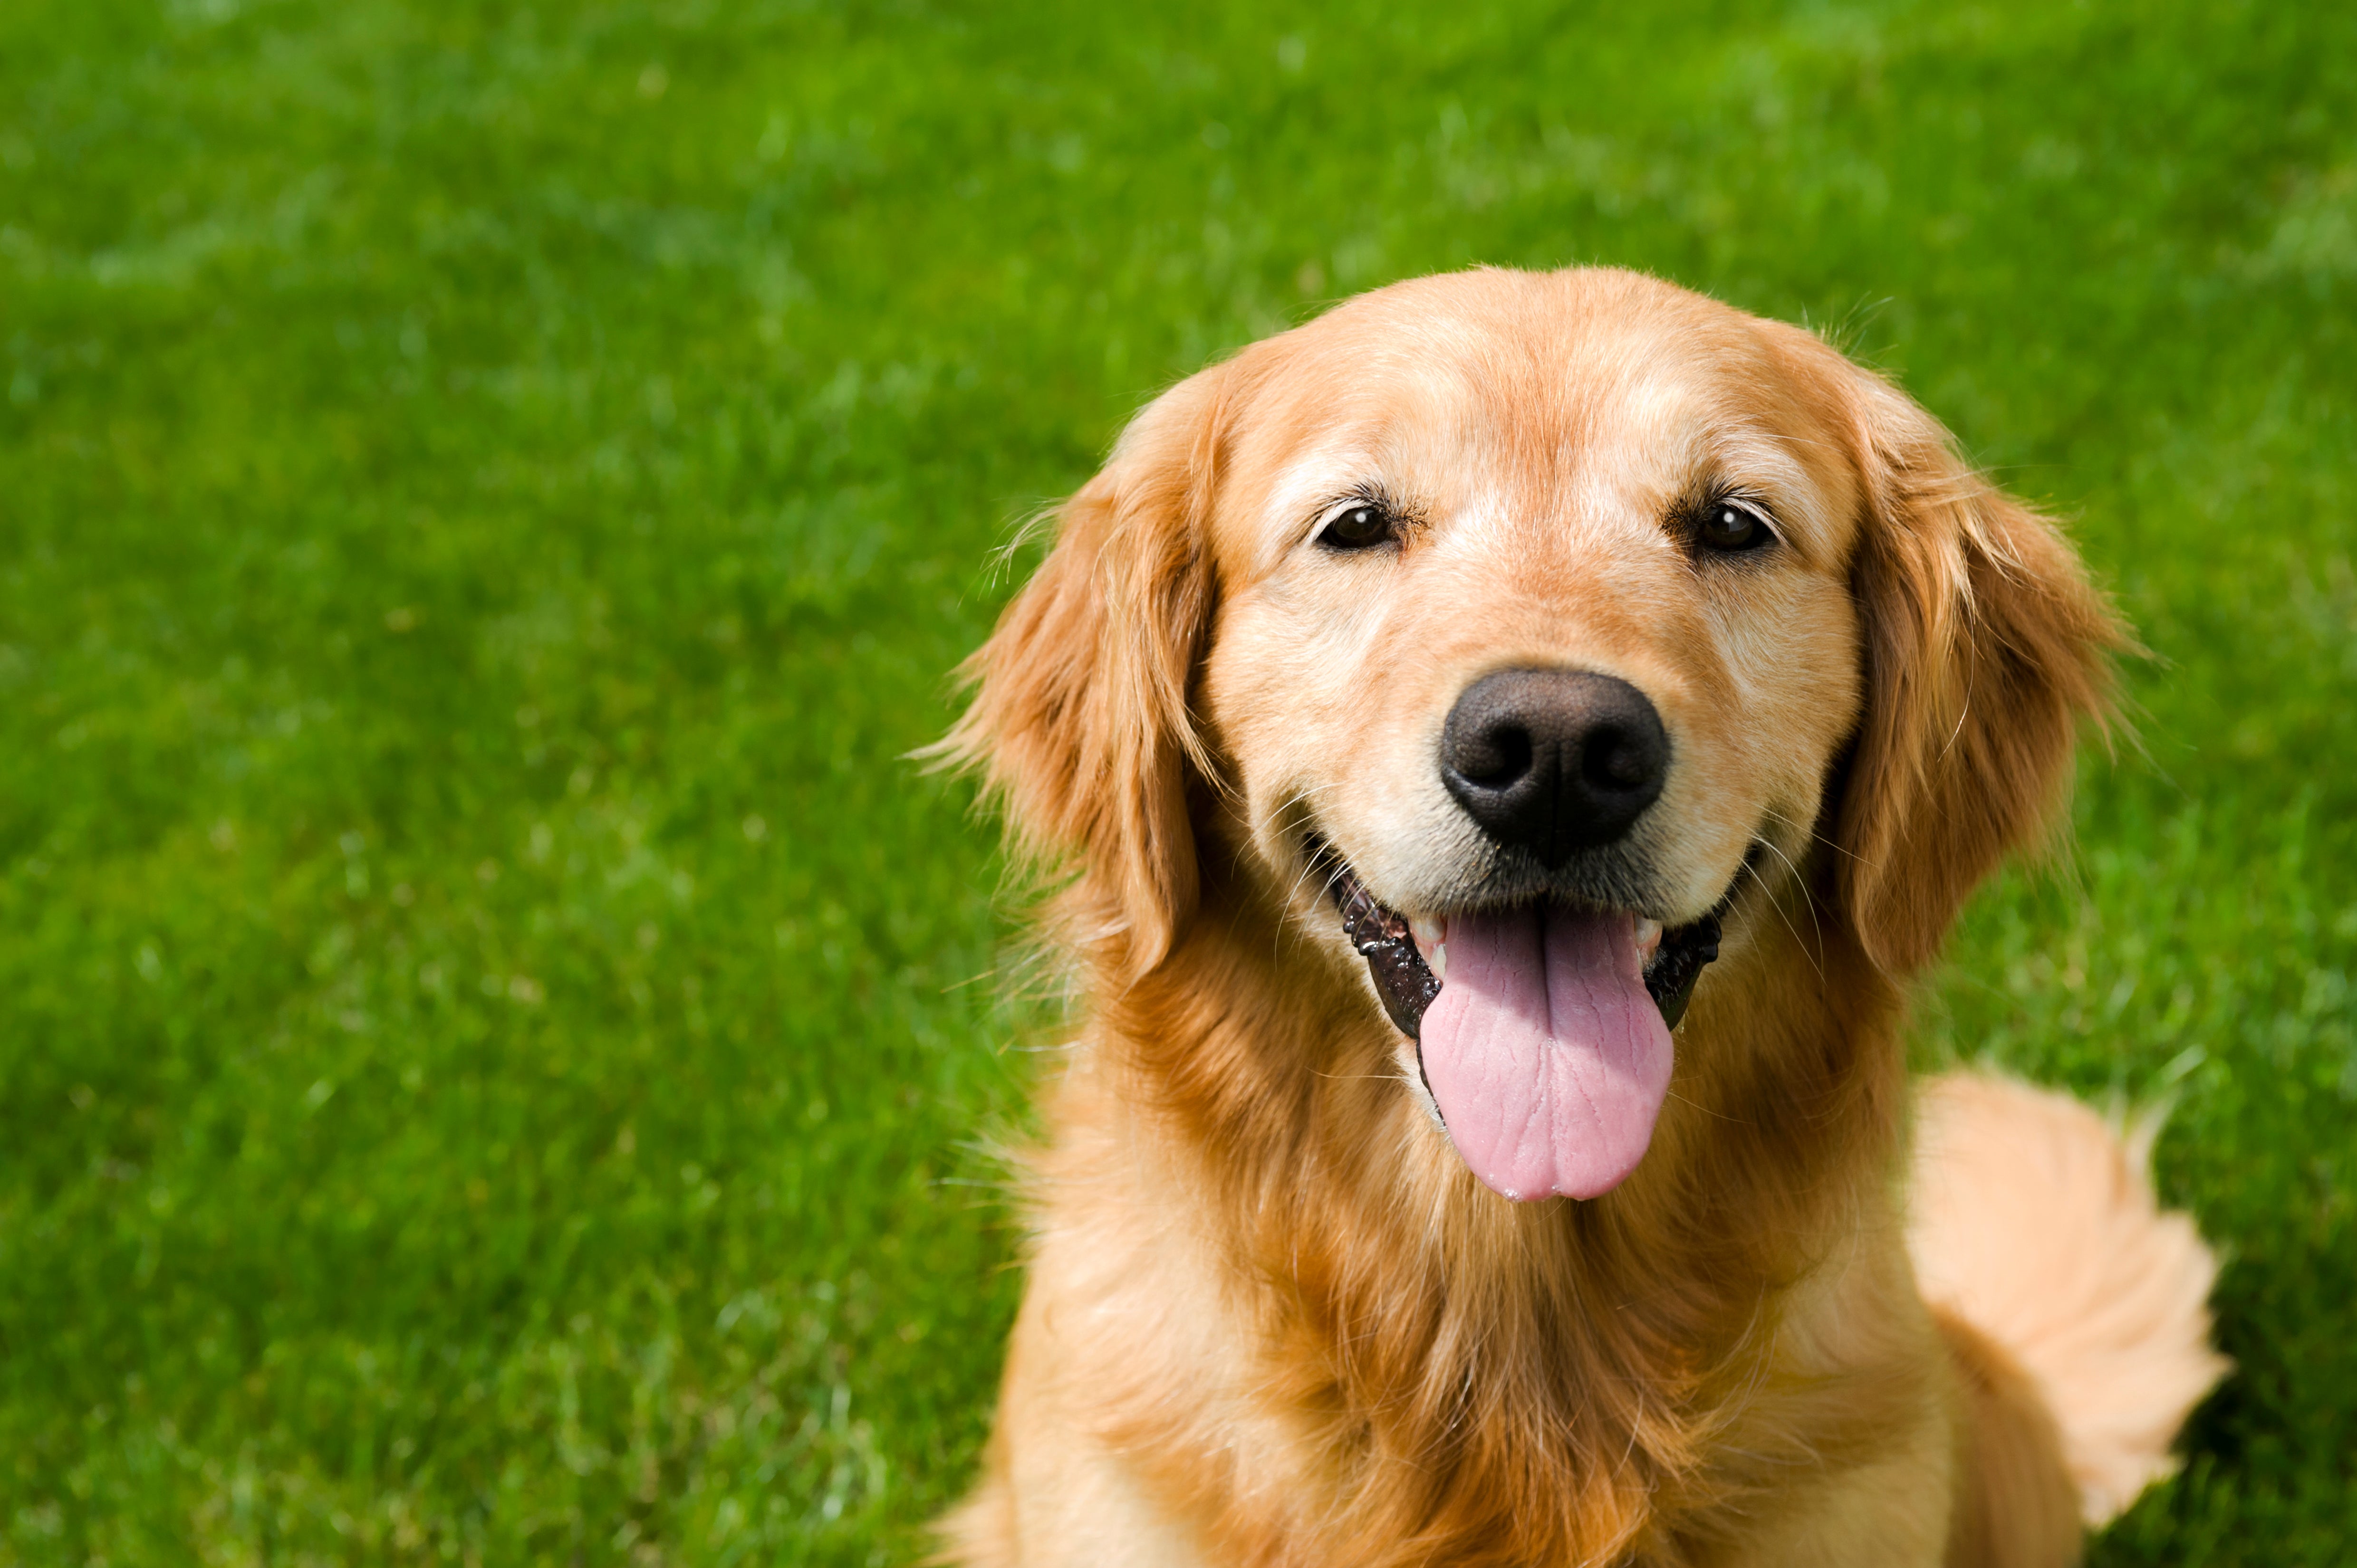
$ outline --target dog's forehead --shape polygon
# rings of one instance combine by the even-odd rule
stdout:
[[[1512,288],[1373,295],[1250,351],[1243,364],[1249,388],[1230,439],[1238,548],[1262,566],[1286,547],[1285,528],[1361,486],[1412,491],[1396,499],[1445,511],[1575,512],[1619,503],[1659,501],[1706,477],[1739,481],[1805,512],[1820,510],[1841,485],[1814,392],[1741,313],[1646,280],[1637,292]]]

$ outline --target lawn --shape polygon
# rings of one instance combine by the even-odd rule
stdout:
[[[1015,910],[967,790],[902,760],[952,714],[946,675],[1013,586],[990,559],[1016,520],[1082,479],[1145,396],[1210,358],[1388,278],[1477,263],[1643,266],[1751,309],[1823,326],[1913,388],[2007,483],[2061,510],[2152,652],[2130,671],[2136,739],[2083,768],[2072,861],[1984,895],[1921,1002],[1920,1058],[1991,1057],[2094,1096],[2176,1097],[2158,1169],[2230,1258],[2215,1302],[2236,1375],[2192,1423],[2186,1467],[2099,1541],[2096,1563],[2338,1563],[2357,1531],[2357,8],[2322,4],[1623,6],[1203,6],[1182,21],[1090,5],[17,0],[0,13],[0,1564],[902,1563],[972,1466],[1019,1280],[991,1149],[1021,1133],[1043,1010],[1004,983]]]

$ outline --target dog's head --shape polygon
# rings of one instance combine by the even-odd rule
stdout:
[[[1813,337],[1641,276],[1601,271],[1456,274],[1378,290],[1188,380],[1137,416],[1103,470],[1063,507],[1056,547],[973,664],[979,692],[950,746],[985,766],[1026,843],[1077,859],[1081,939],[1113,975],[1138,976],[1162,962],[1198,912],[1200,834],[1215,833],[1267,899],[1368,974],[1368,1000],[1401,1031],[1404,1090],[1424,1093],[1480,1177],[1510,1196],[1591,1195],[1615,1185],[1643,1154],[1671,1073],[1672,1029],[1717,944],[1763,893],[1792,878],[1865,959],[1895,978],[1929,959],[1972,886],[2045,824],[2067,779],[2076,716],[2100,709],[2115,626],[2054,528],[1978,478],[1924,411]]]

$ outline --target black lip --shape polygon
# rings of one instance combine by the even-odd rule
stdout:
[[[1374,900],[1347,865],[1322,844],[1312,843],[1312,860],[1325,875],[1329,894],[1342,917],[1344,933],[1367,963],[1375,989],[1394,1026],[1408,1038],[1420,1042],[1420,1020],[1443,984],[1417,951],[1405,918]],[[1733,896],[1697,920],[1666,931],[1644,972],[1645,983],[1668,1028],[1680,1024],[1702,971],[1718,957],[1724,915]]]
[[[1350,869],[1336,862],[1329,889],[1341,913],[1345,936],[1366,961],[1378,994],[1395,1026],[1410,1039],[1420,1039],[1420,1020],[1443,984],[1416,949],[1405,918],[1374,901]]]

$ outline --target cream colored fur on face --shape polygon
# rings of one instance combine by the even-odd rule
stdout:
[[[943,752],[985,772],[1021,849],[1073,873],[1043,919],[1085,1003],[1027,1179],[1031,1271],[981,1486],[944,1527],[948,1559],[971,1564],[2055,1564],[2159,1473],[2179,1423],[2222,1368],[2206,1345],[2210,1258],[2184,1217],[2159,1213],[2135,1153],[2089,1112],[2021,1084],[1957,1077],[1929,1086],[1912,1168],[1898,1026],[1907,978],[1933,955],[1960,902],[2007,852],[2040,841],[2067,782],[2076,725],[2103,713],[2116,627],[2053,525],[1982,482],[1920,407],[1811,337],[1631,274],[1460,273],[1377,291],[1187,381],[1139,414],[1104,469],[1060,510],[1056,547],[971,666],[976,699]],[[1722,948],[1678,1029],[1672,1093],[1636,1174],[1600,1199],[1512,1204],[1475,1183],[1414,1089],[1414,1053],[1387,1020],[1304,854],[1315,832],[1393,908],[1446,911],[1466,886],[1479,836],[1439,784],[1434,746],[1456,695],[1488,671],[1534,665],[1598,670],[1639,686],[1660,712],[1676,760],[1640,832],[1655,891],[1642,915],[1677,926],[1733,896]],[[1674,521],[1709,486],[1738,486],[1773,512],[1778,542],[1739,564],[1697,556]],[[1340,557],[1314,539],[1320,507],[1371,488],[1415,520],[1397,548]]]

